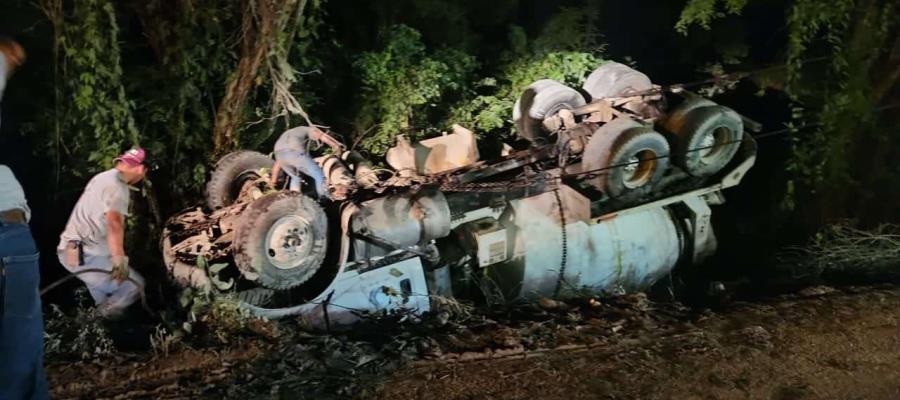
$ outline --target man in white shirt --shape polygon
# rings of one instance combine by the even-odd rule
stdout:
[[[6,210],[17,209],[23,212],[26,220],[30,219],[30,210],[27,205],[23,190],[10,169],[5,166],[0,166],[0,210]],[[7,80],[17,66],[23,62],[25,57],[24,51],[16,42],[0,37],[0,101],[2,101],[3,94]]]
[[[0,165],[0,365],[2,369],[0,376],[0,399],[48,399],[48,390],[43,368],[43,323],[40,298],[38,290],[40,278],[37,249],[29,229],[30,212],[21,186],[8,166]],[[24,50],[14,41],[0,37],[0,100],[9,75],[25,60]]]
[[[115,159],[115,167],[94,176],[89,182],[74,208],[60,239],[57,249],[59,260],[66,269],[74,273],[87,269],[103,269],[110,273],[91,272],[81,273],[77,276],[85,283],[98,307],[99,313],[106,317],[118,317],[139,298],[144,279],[135,271],[129,271],[128,260],[124,248],[125,224],[124,219],[128,214],[130,198],[129,186],[140,182],[146,174],[146,152],[142,149],[135,147]]]

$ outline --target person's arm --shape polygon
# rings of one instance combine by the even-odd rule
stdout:
[[[125,228],[124,223],[124,216],[120,213],[114,210],[110,210],[106,212],[107,235],[107,244],[110,251],[110,259],[112,266],[112,278],[119,282],[124,281],[128,276],[128,259],[125,254],[124,245]]]
[[[314,140],[320,141],[326,144],[331,147],[334,152],[339,155],[344,147],[338,140],[319,129],[313,126],[310,130],[310,137]]]
[[[272,168],[272,169],[269,181],[270,186],[274,188],[276,187],[277,180],[281,169],[280,162],[276,160]]]
[[[124,280],[128,277],[128,258],[125,254],[124,244],[125,230],[125,217],[129,212],[129,198],[130,194],[127,188],[116,186],[109,186],[104,189],[102,196],[105,206],[105,212],[107,245],[110,255],[110,259],[112,266],[111,276],[114,280],[120,282]]]
[[[110,252],[112,258],[125,256],[124,245],[124,216],[115,210],[110,210],[106,212],[107,235],[107,242]]]
[[[107,234],[107,243],[110,250],[110,254],[112,266],[111,276],[115,281],[120,282],[124,281],[129,276],[128,265],[128,259],[125,255],[124,246],[124,216],[120,213],[114,210],[110,210],[106,212]]]

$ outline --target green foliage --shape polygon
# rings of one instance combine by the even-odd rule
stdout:
[[[701,26],[703,29],[710,30],[710,24],[713,20],[725,17],[728,14],[739,14],[746,5],[748,0],[690,0],[685,6],[674,28],[679,32],[686,35],[690,26],[695,24]],[[719,3],[724,7],[724,11],[719,7]]]
[[[210,279],[210,281],[214,287],[220,291],[227,291],[234,286],[234,280],[232,277],[225,280],[220,277],[220,272],[230,265],[227,263],[218,263],[210,265],[203,256],[199,256],[196,261],[196,267],[205,272]]]
[[[230,294],[223,294],[213,295],[210,291],[191,288],[186,288],[180,293],[179,303],[182,309],[187,312],[179,328],[173,328],[171,333],[167,332],[155,339],[165,343],[166,336],[171,335],[198,344],[230,344],[253,335],[259,335],[268,336],[277,335],[277,329],[273,324],[266,320],[253,316],[248,309],[242,307],[240,302]]]
[[[95,360],[99,357],[112,355],[115,351],[112,340],[103,324],[103,319],[96,312],[85,288],[79,288],[74,295],[77,306],[72,314],[65,314],[56,304],[51,304],[45,317],[44,341],[45,355],[50,359],[70,359]]]
[[[588,1],[584,7],[563,7],[549,19],[533,42],[532,48],[535,53],[542,53],[558,51],[584,51],[594,53],[602,52],[604,46],[600,41],[600,33],[598,29],[598,14],[599,6],[598,1]]]
[[[178,207],[183,207],[197,197],[205,185],[211,132],[215,115],[215,107],[221,94],[221,85],[230,73],[236,61],[230,27],[237,25],[240,15],[235,6],[210,0],[175,3],[176,11],[170,14],[172,5],[159,0],[144,3],[145,10],[140,16],[145,27],[150,46],[158,58],[157,63],[136,70],[134,75],[148,83],[130,91],[143,113],[136,116],[142,129],[142,143],[161,163],[162,169],[157,175],[165,177],[166,187],[159,188],[179,200]]]
[[[511,27],[508,37],[511,50],[503,57],[508,61],[500,67],[496,77],[484,78],[475,85],[472,98],[456,105],[451,111],[450,123],[457,123],[471,128],[478,133],[502,134],[511,128],[512,109],[516,100],[528,85],[539,79],[552,79],[578,88],[587,75],[602,62],[600,55],[603,49],[595,29],[596,16],[576,9],[564,9],[549,20],[539,36],[530,45],[524,30],[516,26]]]
[[[478,96],[454,108],[451,112],[451,121],[472,128],[477,132],[484,133],[511,128],[512,111],[515,101],[528,85],[539,79],[553,79],[578,88],[587,75],[602,62],[599,57],[591,53],[568,51],[543,53],[535,58],[527,55],[514,59],[503,68],[498,79],[488,78],[479,82],[478,90],[491,93]]]
[[[814,202],[817,209],[824,213],[814,218],[822,222],[822,216],[838,217],[851,208],[853,187],[869,186],[885,176],[885,171],[870,168],[888,163],[888,146],[878,146],[894,140],[881,125],[887,123],[876,111],[882,95],[889,91],[876,89],[894,87],[897,81],[882,75],[884,55],[894,44],[895,37],[890,36],[898,23],[896,2],[888,0],[840,0],[829,2],[814,0],[797,0],[787,4],[787,39],[783,51],[786,55],[785,91],[795,103],[789,127],[795,128],[791,136],[793,152],[786,169],[794,176],[788,183],[787,194],[790,198],[782,200],[782,205],[790,209],[796,204]],[[675,29],[684,34],[690,26],[695,24],[709,30],[711,20],[740,12],[747,4],[746,0],[691,0],[684,9]],[[799,129],[813,124],[816,129]],[[817,61],[824,57],[827,67]],[[862,146],[874,146],[878,148],[867,149]]]
[[[285,38],[285,42],[291,50],[288,55],[289,65],[294,71],[295,86],[305,89],[300,101],[306,104],[315,104],[322,102],[317,93],[309,89],[324,81],[324,70],[326,66],[326,58],[317,56],[322,52],[329,51],[333,52],[334,48],[327,48],[321,43],[325,38],[322,33],[328,27],[323,20],[327,15],[323,8],[325,0],[308,0],[305,11],[301,17],[297,27],[295,36],[291,38]],[[333,46],[334,42],[328,42],[324,45]]]
[[[794,116],[797,121],[817,123],[820,127],[799,138],[795,137],[793,149],[794,157],[788,168],[797,175],[802,183],[816,191],[838,188],[845,190],[848,183],[857,179],[853,166],[859,163],[855,149],[869,138],[885,139],[888,131],[878,127],[878,116],[875,111],[879,100],[873,92],[873,85],[878,81],[876,62],[891,44],[888,32],[897,22],[895,5],[889,1],[860,4],[853,0],[843,0],[827,3],[810,0],[800,0],[793,3],[788,17],[789,31],[787,54],[788,60],[788,92],[804,108]],[[827,51],[829,59],[828,69],[805,65],[804,59]],[[866,157],[876,156],[879,152],[873,152]]]
[[[125,94],[118,37],[119,33],[113,2],[109,0],[85,0],[76,2],[72,16],[63,26],[61,41],[66,67],[66,84],[71,106],[64,114],[63,130],[65,134],[63,142],[73,163],[79,164],[77,168],[66,169],[77,176],[98,171],[108,166],[114,157],[127,142],[137,143],[138,139],[132,112],[134,105]]]
[[[827,3],[808,0],[800,0],[793,3],[788,18],[788,53],[789,77],[793,80],[798,79],[803,69],[803,58],[806,54],[809,46],[821,35],[832,51],[833,60],[832,67],[838,73],[845,72],[847,66],[846,53],[842,51],[844,39],[855,4],[855,0],[839,0]],[[795,90],[788,90],[796,96],[801,88]]]
[[[436,107],[441,101],[464,88],[468,77],[476,65],[474,58],[458,50],[449,48],[428,52],[417,31],[404,25],[398,25],[391,28],[380,51],[364,53],[353,65],[360,75],[363,86],[361,97],[362,105],[357,122],[358,126],[377,125],[375,132],[362,143],[362,147],[374,154],[382,154],[392,145],[396,134],[406,134],[414,138],[421,133],[431,131],[429,113],[431,108]]]

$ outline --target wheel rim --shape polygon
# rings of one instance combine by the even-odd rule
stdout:
[[[277,219],[267,233],[265,242],[266,248],[266,255],[269,262],[278,269],[286,270],[296,268],[305,259],[310,256],[314,239],[312,229],[308,220],[297,215],[290,215]]]
[[[652,178],[657,166],[657,161],[653,152],[649,150],[641,150],[627,160],[627,165],[622,167],[624,172],[623,181],[625,187],[631,189],[640,187],[648,183]]]
[[[725,147],[728,138],[731,131],[725,127],[719,127],[705,133],[699,142],[700,160],[705,164],[709,164],[719,157]]]

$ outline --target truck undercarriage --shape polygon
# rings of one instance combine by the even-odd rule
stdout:
[[[393,171],[379,171],[355,152],[318,158],[336,200],[321,205],[306,193],[269,189],[264,180],[273,160],[257,152],[240,151],[221,158],[209,183],[207,206],[187,210],[169,219],[161,245],[167,267],[179,285],[199,287],[218,293],[234,293],[253,314],[273,318],[297,314],[316,326],[353,323],[366,313],[403,309],[418,313],[430,310],[434,296],[508,302],[537,297],[563,297],[589,292],[613,293],[643,290],[677,266],[698,263],[715,251],[716,241],[710,222],[711,206],[724,202],[721,190],[737,185],[755,162],[756,144],[743,128],[756,129],[756,124],[727,108],[679,89],[654,86],[644,75],[621,64],[607,62],[592,73],[579,91],[547,79],[533,83],[518,100],[512,114],[517,133],[529,147],[482,162],[473,132],[455,125],[453,133],[412,144],[401,136],[385,158]]]

